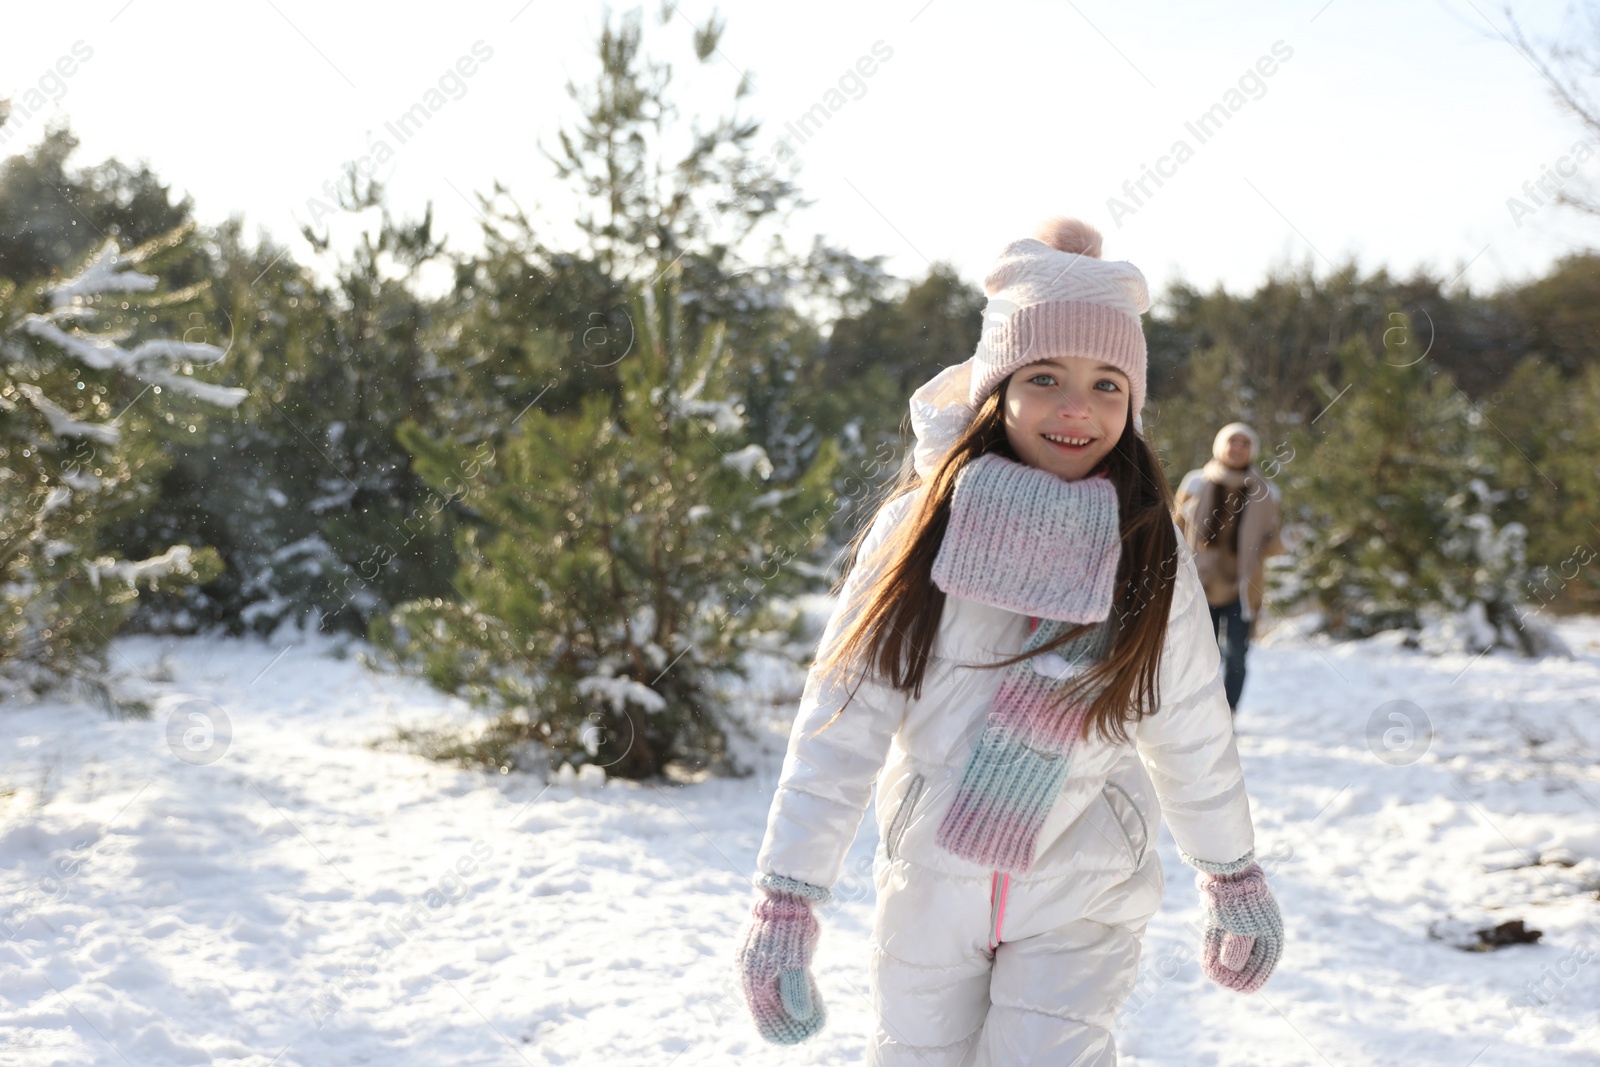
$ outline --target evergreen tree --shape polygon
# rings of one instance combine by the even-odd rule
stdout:
[[[1149,424],[1170,471],[1180,475],[1209,459],[1212,436],[1221,425],[1239,418],[1252,424],[1268,451],[1285,442],[1296,428],[1308,426],[1347,382],[1338,353],[1351,336],[1361,335],[1375,353],[1389,350],[1404,333],[1407,349],[1391,353],[1392,363],[1422,358],[1447,373],[1470,397],[1481,398],[1500,382],[1520,357],[1518,319],[1499,302],[1443,294],[1440,281],[1422,273],[1402,281],[1382,270],[1363,276],[1351,264],[1320,276],[1307,264],[1273,272],[1251,292],[1236,295],[1219,288],[1205,294],[1179,281],[1169,289],[1145,323],[1149,346]],[[1336,384],[1331,394],[1316,388],[1320,380]],[[1401,330],[1399,315],[1409,316],[1410,326]]]
[[[935,264],[924,279],[908,286],[897,297],[872,296],[859,311],[836,320],[824,347],[806,368],[798,403],[829,436],[842,435],[856,444],[853,453],[865,454],[881,443],[898,443],[911,392],[945,367],[971,358],[981,330],[985,298],[980,290],[962,280],[949,265]]]
[[[812,462],[830,428],[807,424],[805,406],[820,338],[809,322],[833,309],[852,310],[890,285],[879,258],[863,259],[818,238],[803,252],[787,247],[785,222],[807,204],[794,181],[795,161],[786,142],[762,152],[762,123],[738,111],[752,90],[746,73],[733,88],[733,111],[704,126],[697,117],[684,124],[670,92],[674,67],[646,55],[642,14],[637,9],[603,25],[598,42],[599,71],[590,85],[567,84],[577,117],[546,156],[581,196],[576,222],[588,241],[583,256],[618,293],[630,284],[647,285],[670,268],[678,272],[687,343],[697,345],[703,330],[722,331],[734,360],[729,372],[745,403],[751,432],[783,478],[796,476]],[[712,67],[725,25],[714,15],[691,33],[693,62]],[[598,303],[576,305],[590,321],[576,331],[580,337],[597,326],[616,328],[602,319],[618,302],[613,295]],[[608,369],[586,354],[578,368],[592,388],[613,388]],[[571,396],[578,375],[560,374],[556,391]],[[676,9],[664,4],[660,21],[671,23]],[[528,259],[552,261],[542,247]]]
[[[615,363],[622,399],[619,407],[606,395],[587,396],[575,411],[552,414],[533,404],[494,452],[430,438],[416,425],[401,434],[435,489],[462,492],[486,524],[461,533],[460,601],[437,599],[407,603],[374,629],[375,639],[442,688],[501,710],[479,752],[488,761],[527,759],[598,765],[621,777],[647,778],[668,769],[739,771],[725,759],[726,718],[715,687],[718,673],[741,671],[740,657],[758,633],[775,628],[766,601],[804,584],[795,561],[812,551],[825,533],[834,456],[825,442],[819,460],[789,485],[776,482],[763,448],[749,441],[742,407],[727,389],[731,354],[721,329],[700,330],[691,344],[678,274],[671,270],[650,289],[635,290],[628,318],[631,332]],[[535,756],[511,754],[517,746],[531,746]]]
[[[52,127],[32,150],[6,160],[0,171],[0,276],[19,282],[56,276],[82,262],[109,238],[129,249],[193,223],[192,204],[187,197],[174,203],[170,190],[147,165],[131,167],[113,159],[85,168],[68,167],[68,161],[80,143],[65,127]],[[197,254],[171,257],[163,265],[163,283],[175,292],[204,281],[204,260]],[[198,250],[193,242],[185,248],[192,253]]]
[[[1520,591],[1530,610],[1593,610],[1600,605],[1600,492],[1600,362],[1566,375],[1537,356],[1524,359],[1478,407],[1488,432],[1506,435],[1495,482],[1509,494],[1506,506],[1527,529],[1528,584]]]
[[[1376,356],[1363,336],[1354,336],[1337,354],[1348,392],[1312,427],[1295,433],[1293,462],[1285,466],[1287,512],[1309,530],[1309,538],[1296,555],[1284,592],[1291,599],[1306,599],[1323,610],[1326,629],[1337,636],[1364,636],[1390,628],[1416,628],[1437,612],[1479,612],[1495,643],[1524,648],[1518,625],[1521,586],[1526,580],[1525,527],[1510,517],[1506,492],[1495,485],[1504,444],[1449,376],[1420,361],[1400,363]],[[1338,391],[1322,381],[1330,399]]]
[[[195,368],[214,365],[226,354],[214,346],[150,334],[151,309],[179,307],[194,294],[163,288],[158,277],[135,268],[155,267],[186,243],[188,229],[183,227],[124,252],[108,240],[73,274],[57,281],[24,283],[0,277],[0,502],[0,688],[40,691],[71,681],[111,709],[139,711],[138,703],[118,699],[104,678],[106,646],[143,588],[203,581],[221,569],[214,550],[177,543],[146,559],[123,559],[102,551],[105,528],[148,505],[163,466],[163,437],[195,431],[199,405],[236,406],[244,392],[207,383],[194,374]]]
[[[373,637],[442,686],[502,709],[477,752],[504,761],[511,745],[530,745],[548,760],[603,765],[618,775],[649,778],[670,766],[729,770],[715,677],[741,669],[740,654],[767,627],[765,599],[797,587],[833,513],[825,504],[837,454],[831,443],[786,417],[798,367],[815,335],[797,311],[797,301],[836,298],[840,273],[871,273],[872,265],[818,243],[802,258],[784,250],[779,234],[756,261],[743,256],[753,236],[799,201],[791,182],[754,164],[758,123],[732,115],[678,138],[668,65],[645,59],[641,17],[636,11],[603,28],[593,87],[567,87],[579,113],[550,158],[583,198],[577,221],[587,243],[578,253],[550,248],[503,188],[483,200],[488,253],[459,269],[444,357],[452,390],[440,418],[420,418],[401,435],[434,490],[449,493],[472,522],[456,539],[463,562],[454,582],[456,595],[410,602],[373,627]],[[715,20],[694,32],[694,60],[709,63],[722,29]]]
[[[296,465],[308,473],[297,482],[302,491],[315,486],[309,504],[318,538],[337,561],[335,599],[324,605],[321,626],[365,632],[369,621],[407,598],[446,594],[456,562],[449,548],[455,518],[417,472],[398,432],[402,424],[427,419],[448,391],[447,374],[432,351],[435,334],[432,305],[415,292],[417,271],[444,254],[443,242],[433,235],[431,206],[414,222],[392,218],[378,183],[360,182],[350,173],[342,205],[350,211],[378,210],[377,234],[363,233],[351,255],[337,263],[335,291],[323,295],[322,350],[279,402],[281,417],[314,434],[317,460],[306,464],[303,444],[296,448]],[[303,235],[320,253],[328,250],[328,240],[307,227]]]
[[[216,230],[206,318],[232,346],[231,379],[250,394],[227,423],[217,421],[208,436],[176,446],[160,498],[129,527],[130,542],[164,535],[215,543],[228,569],[205,587],[153,598],[138,620],[151,627],[184,629],[218,623],[232,632],[269,632],[287,620],[323,630],[365,633],[369,618],[413,597],[446,594],[457,563],[450,545],[459,514],[425,485],[395,434],[402,419],[423,419],[444,406],[450,390],[434,353],[438,332],[432,303],[416,293],[416,271],[442,254],[428,215],[411,222],[392,218],[380,187],[349,174],[339,191],[341,208],[377,216],[348,253],[333,254],[327,235],[309,229],[305,235],[313,249],[332,257],[333,284],[321,285],[282,248],[244,243],[236,219]]]
[[[1173,388],[1170,383],[1159,397],[1152,388],[1144,414],[1146,435],[1161,458],[1174,490],[1183,476],[1210,458],[1210,446],[1218,429],[1230,421],[1249,421],[1262,439],[1261,460],[1274,451],[1273,434],[1280,432],[1277,419],[1262,425],[1261,413],[1241,401],[1239,390],[1240,370],[1232,348],[1216,346],[1192,352],[1184,372],[1181,388]]]
[[[1570,379],[1589,367],[1600,365],[1600,254],[1591,253],[1563,257],[1545,276],[1499,293],[1491,302],[1511,319],[1518,343],[1514,351],[1517,356],[1535,355]]]

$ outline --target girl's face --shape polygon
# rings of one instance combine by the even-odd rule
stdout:
[[[1129,399],[1127,375],[1112,365],[1082,357],[1053,357],[1033,362],[1011,374],[1006,386],[1004,424],[1009,444],[1022,462],[1055,474],[1067,481],[1077,481],[1092,472],[1114,447],[1124,431],[1128,418]]]

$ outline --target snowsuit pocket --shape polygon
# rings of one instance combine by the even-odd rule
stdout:
[[[925,784],[925,777],[920,773],[913,776],[889,826],[885,835],[885,852],[888,859],[896,858],[900,843]]]
[[[1149,843],[1148,826],[1137,805],[1123,787],[1113,782],[1107,782],[1101,795],[1114,817],[1126,842],[1135,867],[1142,862]]]

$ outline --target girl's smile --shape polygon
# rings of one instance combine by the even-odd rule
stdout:
[[[1042,434],[1048,442],[1065,452],[1075,454],[1088,448],[1094,441],[1094,437],[1083,437],[1067,435],[1054,435],[1047,433]]]

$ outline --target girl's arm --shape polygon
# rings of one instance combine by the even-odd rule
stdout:
[[[893,737],[903,720],[909,697],[869,679],[861,682],[852,700],[846,687],[823,681],[814,670],[808,675],[757,860],[758,871],[826,888],[836,883],[845,855],[856,834]],[[820,643],[825,649],[842,627],[844,611],[856,589],[870,581],[869,562],[891,528],[912,505],[917,493],[896,498],[881,509],[861,546]],[[849,699],[849,705],[830,727],[822,728]]]
[[[1248,801],[1233,733],[1233,720],[1224,691],[1217,640],[1192,554],[1180,535],[1176,584],[1159,674],[1159,711],[1138,723],[1136,738],[1139,751],[1156,787],[1164,815],[1184,856],[1224,865],[1250,853],[1255,845]]]

